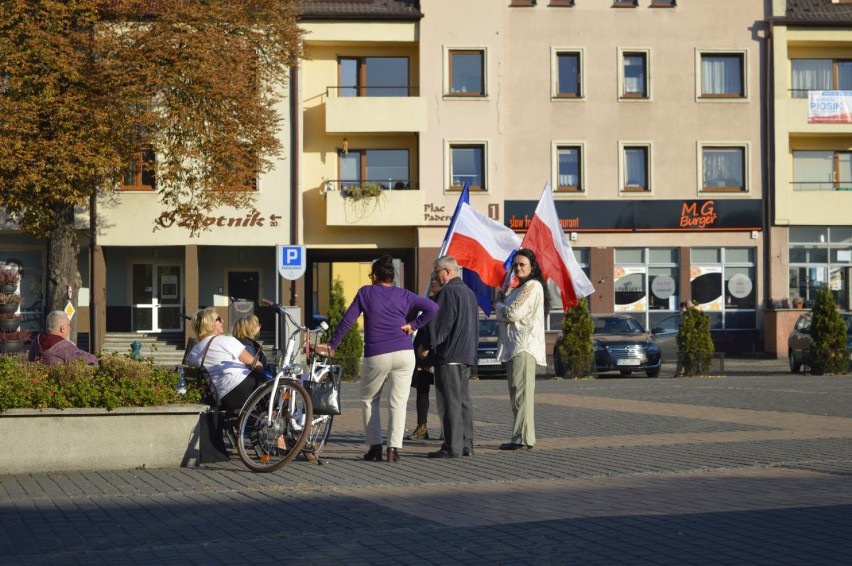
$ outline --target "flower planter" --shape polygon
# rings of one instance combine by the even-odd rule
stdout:
[[[24,342],[21,340],[7,340],[5,341],[0,341],[0,354],[10,354],[19,353],[23,351],[24,347]]]
[[[10,314],[17,312],[19,305],[18,303],[0,303],[0,313]]]
[[[3,284],[1,285],[0,286],[0,293],[11,294],[9,295],[14,294],[17,292],[17,284],[14,285],[10,284]]]
[[[194,466],[198,464],[198,434],[199,414],[207,409],[207,405],[190,404],[152,407],[126,407],[108,411],[104,409],[12,409],[0,415],[0,469],[5,473],[62,472],[82,470],[113,470],[122,469]]]
[[[20,319],[0,319],[0,332],[8,332],[17,331],[21,322]]]

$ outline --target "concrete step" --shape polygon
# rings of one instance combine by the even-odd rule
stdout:
[[[141,343],[141,356],[148,358],[153,358],[155,365],[172,366],[182,363],[184,355],[184,333],[131,333],[107,332],[105,338],[102,351],[106,353],[113,353],[130,354],[132,350],[131,344],[137,341]],[[271,354],[274,348],[274,332],[262,332],[258,339],[267,355]]]

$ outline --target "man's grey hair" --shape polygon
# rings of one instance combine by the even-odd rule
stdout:
[[[60,310],[56,310],[49,313],[46,318],[46,331],[50,333],[58,333],[61,326],[68,323],[68,318],[66,313]]]
[[[447,269],[453,272],[457,275],[459,272],[459,266],[455,258],[451,256],[442,256],[437,259],[433,264],[433,268],[436,272],[442,269]]]

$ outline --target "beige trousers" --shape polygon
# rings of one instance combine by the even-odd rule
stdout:
[[[411,387],[411,378],[415,365],[415,355],[413,350],[403,350],[365,358],[362,362],[360,372],[361,399],[363,406],[363,418],[366,443],[370,445],[382,444],[382,429],[380,411],[380,399],[385,383],[389,385],[387,447],[402,448],[405,427],[407,404]]]

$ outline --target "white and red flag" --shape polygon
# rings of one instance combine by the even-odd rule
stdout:
[[[553,198],[551,184],[547,182],[521,246],[534,252],[544,278],[553,280],[560,289],[563,307],[566,310],[577,305],[579,299],[592,294],[595,288],[577,262],[570,245],[560,224]]]
[[[489,286],[500,287],[503,282],[506,272],[505,262],[520,245],[520,237],[509,228],[477,212],[468,203],[460,202],[452,225],[442,255],[453,256],[461,267],[477,273],[482,282]]]

